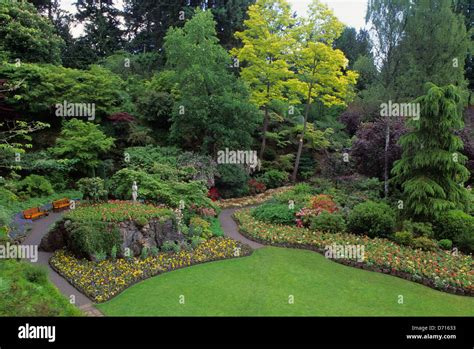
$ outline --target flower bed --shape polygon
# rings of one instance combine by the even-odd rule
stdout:
[[[365,250],[365,257],[363,262],[346,259],[340,259],[334,260],[340,263],[369,270],[390,274],[423,284],[427,286],[451,293],[474,296],[474,271],[472,270],[473,260],[472,256],[460,254],[454,256],[444,251],[425,251],[399,245],[389,240],[380,238],[370,238],[366,236],[341,233],[336,234],[315,232],[308,229],[281,225],[269,224],[254,220],[248,208],[234,213],[241,232],[250,239],[259,242],[278,246],[308,249],[323,253],[326,246],[333,245],[363,245]]]
[[[287,187],[282,187],[274,189],[270,189],[262,193],[252,196],[248,196],[240,198],[227,199],[223,200],[217,202],[217,204],[220,208],[225,209],[239,207],[251,206],[260,204],[271,199],[273,195],[282,193],[290,190],[293,186],[285,186]]]
[[[229,238],[214,238],[200,243],[193,251],[182,251],[178,253],[161,253],[156,256],[151,256],[144,259],[136,258],[127,259],[107,260],[100,262],[92,262],[85,259],[78,259],[63,249],[55,252],[50,261],[51,267],[64,277],[75,287],[94,301],[99,303],[107,301],[132,285],[140,281],[162,273],[197,264],[212,261],[249,255],[252,251],[249,247]]]
[[[121,222],[129,220],[149,220],[153,218],[160,218],[164,217],[169,218],[174,217],[173,211],[171,209],[163,207],[159,207],[149,204],[134,203],[129,201],[110,201],[107,203],[103,203],[81,206],[73,210],[67,212],[64,217],[75,221],[92,221],[115,222]]]

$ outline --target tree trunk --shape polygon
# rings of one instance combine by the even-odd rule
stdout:
[[[390,141],[390,117],[387,117],[386,122],[385,144],[384,155],[384,190],[385,198],[389,197],[388,196],[389,185],[388,184],[389,177],[388,168],[388,153]]]
[[[263,127],[263,131],[261,148],[260,153],[260,159],[263,159],[263,155],[265,150],[266,144],[266,135],[268,128],[269,121],[269,117],[268,106],[265,106],[265,110]]]
[[[292,183],[296,182],[298,170],[302,152],[305,134],[307,126],[307,122],[311,106],[311,101],[312,85],[309,90],[307,102],[305,109],[304,122],[303,129],[300,140],[299,141],[297,155],[295,161],[294,168],[292,176]]]

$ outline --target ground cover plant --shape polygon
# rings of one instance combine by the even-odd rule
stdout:
[[[48,275],[45,269],[26,262],[21,262],[14,260],[2,260],[0,263],[0,316],[78,316],[82,313],[68,301],[48,280]]]

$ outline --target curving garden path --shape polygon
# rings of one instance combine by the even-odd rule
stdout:
[[[49,263],[52,253],[38,251],[38,264],[47,268],[51,282],[56,286],[63,295],[69,299],[74,295],[75,301],[75,305],[80,309],[88,316],[104,316],[94,305],[89,298],[73,287],[70,283],[54,270],[51,267]],[[265,246],[261,244],[250,240],[239,233],[237,225],[232,217],[233,213],[240,208],[223,209],[218,217],[224,232],[224,235],[238,241],[248,245],[253,249],[258,249]],[[22,244],[27,245],[39,246],[43,237],[49,230],[52,225],[61,218],[63,212],[51,212],[48,216],[33,222],[31,231]]]
[[[88,316],[104,316],[94,306],[90,299],[75,288],[49,265],[49,260],[53,254],[42,251],[38,251],[38,264],[47,268],[50,280],[59,290],[63,295],[69,299],[74,295],[74,304]],[[50,212],[49,216],[45,217],[33,222],[32,229],[30,233],[23,242],[22,245],[28,245],[39,246],[42,238],[49,230],[52,225],[61,218],[62,214],[61,212]]]

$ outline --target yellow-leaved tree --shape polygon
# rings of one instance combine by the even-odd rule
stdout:
[[[248,8],[248,19],[244,21],[245,29],[235,34],[242,42],[242,47],[231,50],[231,54],[235,56],[242,65],[241,76],[248,86],[251,92],[251,101],[264,112],[264,116],[260,157],[262,157],[265,150],[270,116],[269,107],[272,101],[282,101],[294,104],[299,102],[295,91],[290,87],[297,81],[294,71],[290,69],[288,58],[296,43],[290,29],[296,22],[291,13],[291,8],[287,0],[257,0],[255,4]]]
[[[297,25],[291,29],[294,45],[289,58],[298,79],[298,84],[292,84],[305,99],[304,121],[293,170],[292,180],[296,181],[305,135],[308,128],[307,123],[312,103],[317,99],[327,106],[338,105],[345,105],[354,95],[353,88],[358,77],[356,72],[347,69],[348,61],[343,52],[333,48],[333,43],[341,34],[344,28],[343,24],[337,19],[329,8],[317,0],[313,0],[309,7],[308,16],[299,20]]]

